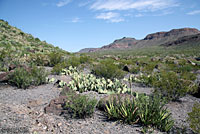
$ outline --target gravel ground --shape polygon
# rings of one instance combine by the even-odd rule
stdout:
[[[59,96],[60,91],[52,84],[45,84],[47,85],[43,85],[36,87],[30,88],[25,90],[23,89],[17,89],[16,87],[12,87],[7,85],[1,85],[0,88],[0,98],[1,102],[8,104],[28,104],[30,101],[39,100],[43,101],[44,105],[46,102],[47,104],[49,103],[51,99],[53,99],[58,96]]]
[[[44,107],[48,105],[51,100],[59,96],[60,90],[53,84],[49,84],[43,85],[36,87],[32,87],[26,90],[20,89],[10,86],[1,84],[0,87],[0,134],[21,134],[25,133],[30,134],[32,133],[37,134],[92,134],[132,134],[140,134],[142,129],[142,128],[138,126],[134,126],[123,124],[116,122],[107,121],[102,112],[97,110],[92,118],[84,119],[69,119],[67,120],[63,117],[58,116],[51,114],[44,114]],[[188,95],[188,96],[182,98],[181,102],[177,102],[169,103],[167,106],[172,113],[176,126],[180,127],[182,124],[188,128],[188,124],[186,121],[187,113],[191,111],[192,107],[195,102],[200,102],[200,99],[193,97]],[[133,90],[141,92],[149,93],[153,90],[151,88],[139,87],[137,85],[133,85]],[[106,95],[90,91],[91,92],[81,93],[87,95],[96,97],[98,100]],[[60,79],[68,81],[71,79],[69,77],[57,76],[49,76],[52,77],[56,77],[56,79]],[[162,134],[162,132],[154,131],[155,134]],[[188,134],[192,133],[188,130]],[[172,132],[175,134],[178,132]]]
[[[188,128],[189,128],[189,125],[187,121],[187,120],[188,115],[186,114],[192,111],[193,104],[196,102],[200,103],[200,99],[194,97],[190,95],[188,95],[180,99],[180,102],[172,102],[168,104],[167,105],[168,109],[171,111],[172,115],[172,116],[175,120],[175,124],[180,127],[182,125]]]

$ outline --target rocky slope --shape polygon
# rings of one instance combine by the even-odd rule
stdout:
[[[125,37],[121,39],[116,40],[112,43],[108,45],[106,45],[100,48],[91,48],[93,49],[88,48],[83,50],[80,50],[80,52],[92,52],[102,50],[121,49],[126,49],[142,47],[151,46],[157,46],[165,44],[169,44],[173,42],[175,42],[174,45],[178,45],[178,44],[183,42],[183,40],[188,42],[196,39],[193,38],[198,38],[197,36],[200,32],[198,29],[192,28],[182,28],[180,29],[173,29],[167,32],[158,32],[151,34],[147,35],[144,39],[140,40],[137,40],[133,38],[127,38]],[[193,35],[197,37],[191,37],[193,36]]]
[[[200,34],[196,34],[196,35],[185,36],[178,39],[174,41],[168,42],[164,44],[161,45],[165,46],[169,46],[167,47],[177,45],[181,45],[185,43],[191,43],[200,42]]]
[[[45,41],[42,41],[38,38],[33,37],[31,34],[24,33],[24,32],[17,28],[10,25],[9,24],[7,21],[1,20],[0,21],[0,50],[6,49],[10,48],[9,49],[13,51],[18,51],[18,53],[22,53],[21,52],[29,54],[29,53],[46,52],[56,51],[60,51],[64,52],[65,51],[57,47],[55,47],[51,44],[49,44]]]

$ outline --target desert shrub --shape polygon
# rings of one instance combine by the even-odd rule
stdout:
[[[196,79],[197,74],[190,72],[184,72],[180,73],[180,75],[181,79],[188,80],[195,81]]]
[[[194,94],[195,93],[198,91],[198,84],[193,81],[196,79],[196,74],[188,72],[178,74],[174,72],[167,72],[161,71],[161,73],[155,73],[150,75],[144,74],[142,74],[136,75],[131,78],[131,82],[136,82],[146,86],[153,87],[155,88],[155,92],[159,92],[160,93],[170,101],[175,101],[184,96],[188,93]]]
[[[154,74],[155,75],[149,75],[141,73],[139,75],[132,78],[132,82],[141,83],[139,84],[145,85],[151,87],[152,87],[155,81],[157,81],[158,77],[157,79],[158,76]]]
[[[190,86],[191,85],[191,81],[189,81],[182,79],[174,72],[161,72],[161,73],[154,77],[154,79],[151,84],[152,84],[152,86],[156,88],[155,92],[161,92],[161,94],[167,98],[167,99],[171,101],[175,101],[179,99],[179,98],[185,96],[188,92],[192,92],[189,90],[192,90]]]
[[[31,68],[30,76],[31,75],[33,79],[33,80],[31,84],[37,86],[43,84],[47,83],[46,82],[46,78],[48,74],[47,73],[44,68],[39,68],[35,66]]]
[[[94,65],[92,72],[94,74],[99,77],[103,77],[107,79],[122,78],[124,76],[124,72],[118,68],[118,66],[114,64],[112,60],[103,60],[105,61],[101,61],[98,65]]]
[[[166,107],[165,109],[165,102],[161,97],[160,95],[156,95],[147,97],[146,96],[138,97],[137,100],[138,113],[140,118],[140,123],[144,125],[144,126],[148,126],[155,127],[160,130],[163,131],[167,132],[168,131],[173,127],[174,123],[174,122],[171,117],[171,112],[170,114]]]
[[[150,73],[152,72],[156,65],[158,65],[158,63],[156,62],[151,62],[145,65],[144,66],[142,70],[143,72]]]
[[[32,80],[32,77],[28,71],[23,68],[17,68],[14,73],[13,72],[10,76],[9,83],[12,84],[16,85],[18,88],[22,88],[24,89],[28,88],[31,84]]]
[[[186,64],[188,65],[183,65],[177,69],[177,72],[189,72],[195,69],[194,68],[192,65]]]
[[[70,94],[66,95],[68,96],[68,101],[66,103],[65,108],[72,116],[73,117],[78,118],[82,118],[91,117],[93,115],[97,102],[98,101],[94,98],[89,98],[89,97],[85,95],[75,94]]]
[[[108,118],[108,119],[119,120],[120,120],[126,123],[130,124],[134,124],[138,122],[139,120],[138,111],[138,107],[137,107],[134,99],[126,98],[122,100],[119,95],[118,97],[114,97],[111,101],[110,99],[107,105],[106,103],[105,113]]]
[[[67,63],[67,67],[71,66],[74,67],[78,67],[81,63],[80,62],[80,58],[78,57],[73,56],[73,57],[68,58],[66,62]]]
[[[88,63],[91,61],[90,57],[85,55],[81,55],[83,56],[80,56],[80,62],[81,64]]]
[[[133,66],[130,70],[131,73],[136,74],[140,72],[140,66]]]
[[[47,74],[44,69],[45,68],[40,68],[35,67],[31,68],[19,68],[15,69],[15,71],[9,75],[9,83],[18,87],[18,88],[22,88],[25,89],[32,85],[36,85],[35,86],[43,84],[46,82],[46,78]]]
[[[55,66],[57,64],[62,62],[62,54],[57,52],[53,52],[48,55],[49,56],[49,60],[50,60],[49,66]]]
[[[44,54],[42,54],[38,53],[40,54],[31,55],[30,57],[30,61],[31,61],[35,64],[39,66],[42,66],[50,64],[49,63],[48,56]]]
[[[192,109],[192,112],[188,113],[188,117],[189,115],[188,120],[190,122],[190,126],[194,132],[199,133],[200,133],[200,103],[195,103]]]
[[[67,66],[66,62],[61,62],[63,63],[59,63],[54,66],[51,72],[54,74],[58,75],[59,74],[63,71],[61,70],[67,67]]]

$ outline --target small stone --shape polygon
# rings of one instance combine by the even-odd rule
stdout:
[[[39,122],[38,125],[40,127],[43,125]]]
[[[47,128],[46,124],[43,128],[45,131]]]
[[[58,123],[59,128],[62,124],[63,123]]]
[[[106,131],[105,129],[104,134],[110,134],[110,133],[107,129]]]

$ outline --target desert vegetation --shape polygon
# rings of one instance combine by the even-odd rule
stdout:
[[[172,112],[168,109],[168,105],[172,104],[182,104],[182,98],[186,96],[191,96],[199,101],[200,65],[200,54],[199,43],[186,45],[169,47],[159,46],[153,46],[150,48],[142,48],[126,50],[108,50],[91,53],[70,53],[63,50],[48,43],[23,32],[20,30],[9,25],[6,21],[0,20],[0,28],[1,32],[0,37],[0,71],[2,72],[0,75],[1,84],[6,84],[19,88],[31,90],[31,88],[41,85],[51,85],[58,87],[61,92],[67,87],[71,91],[61,95],[63,103],[59,101],[55,103],[59,103],[58,109],[64,110],[66,120],[73,119],[84,119],[93,117],[96,111],[101,111],[108,121],[118,121],[122,124],[134,125],[137,124],[143,129],[143,133],[153,130],[169,133],[175,133],[178,126],[172,115]],[[200,108],[199,103],[196,103],[188,114],[187,122],[190,124],[188,128],[194,133],[200,133],[200,122],[199,118]],[[140,93],[134,90],[135,87],[144,88],[152,88],[153,90],[150,94],[144,93]],[[68,81],[56,79],[56,77],[70,77]],[[96,94],[99,98],[83,94],[89,92]]]

